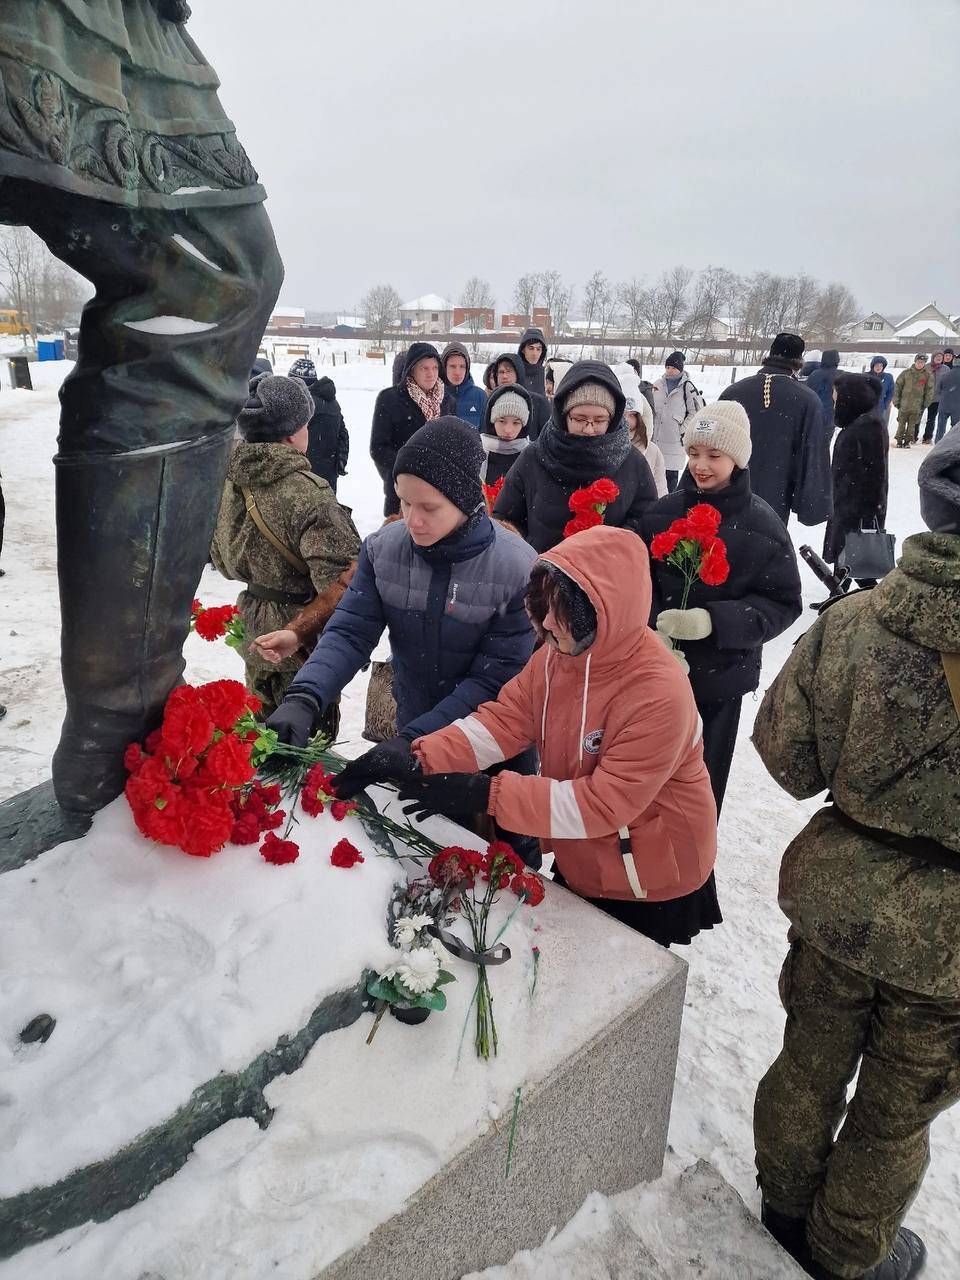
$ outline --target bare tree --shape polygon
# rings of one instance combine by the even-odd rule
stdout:
[[[809,327],[815,314],[820,291],[817,281],[808,275],[802,273],[794,278],[793,309],[788,321],[789,331],[804,334]]]
[[[375,335],[379,344],[383,344],[386,333],[397,325],[401,298],[392,285],[381,284],[371,288],[360,303],[366,328]]]
[[[610,283],[602,272],[598,270],[591,277],[584,289],[584,304],[587,327],[587,336],[592,336],[592,328],[594,320],[599,320],[603,327],[604,322],[603,317],[609,313],[611,302],[614,292],[611,287]],[[584,347],[582,343],[580,355],[582,359]]]
[[[688,290],[693,277],[693,272],[684,266],[676,266],[662,275],[658,286],[662,293],[665,316],[665,331],[664,336],[668,339],[681,336],[681,326],[690,309]]]
[[[709,266],[698,274],[685,327],[685,334],[692,338],[710,338],[713,320],[724,317],[730,318],[740,286],[739,278],[726,268]]]
[[[24,339],[35,343],[40,282],[43,268],[43,256],[46,251],[40,240],[27,227],[13,226],[0,230],[0,271],[5,276],[7,289],[13,305],[20,315]]]
[[[855,297],[846,286],[838,282],[832,282],[821,289],[811,324],[812,334],[821,345],[828,345],[840,340],[845,329],[857,319],[860,313]]]
[[[527,273],[519,278],[514,288],[514,306],[518,314],[531,318],[541,292],[541,276],[537,273]]]
[[[544,305],[548,309],[555,334],[562,336],[565,331],[574,296],[573,288],[567,285],[557,270],[544,271],[540,276],[540,295]]]
[[[485,329],[485,317],[483,313],[494,308],[496,300],[489,282],[474,275],[467,281],[463,289],[460,300],[461,306],[469,311],[466,322],[471,335],[473,352],[477,354],[479,334]]]
[[[630,281],[621,283],[617,288],[617,297],[620,304],[624,309],[632,342],[639,345],[647,328],[648,318],[648,291],[635,277]],[[633,346],[627,354],[632,354]]]

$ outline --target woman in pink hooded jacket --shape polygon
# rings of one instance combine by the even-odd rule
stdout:
[[[412,744],[422,772],[403,778],[400,798],[413,802],[406,812],[445,810],[488,812],[502,827],[540,837],[542,849],[554,852],[559,882],[661,944],[683,943],[720,920],[714,896],[705,890],[716,857],[716,807],[703,759],[701,726],[688,679],[647,623],[652,599],[647,547],[630,531],[601,526],[574,535],[540,557],[533,569],[527,609],[544,643],[493,703]],[[480,772],[534,744],[541,755],[542,776],[525,777],[506,770],[492,778]]]

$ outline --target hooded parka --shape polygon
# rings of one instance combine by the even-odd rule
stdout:
[[[564,527],[572,516],[568,499],[577,490],[601,478],[613,479],[620,491],[618,498],[605,509],[604,521],[607,525],[628,528],[639,534],[642,517],[657,495],[653,477],[645,458],[632,446],[623,414],[625,399],[619,382],[608,365],[597,361],[580,361],[569,370],[554,397],[552,418],[534,444],[525,451],[510,471],[494,509],[495,516],[512,523],[539,553],[562,541]],[[587,382],[600,383],[613,397],[615,408],[609,429],[603,436],[575,437],[566,432],[565,405],[570,392]]]
[[[479,430],[481,425],[486,399],[486,392],[475,384],[471,370],[471,360],[467,347],[459,341],[452,341],[445,346],[440,358],[441,374],[456,405],[454,412],[456,417]],[[451,385],[447,379],[447,362],[452,355],[462,356],[466,363],[466,374],[463,382],[457,386]]]
[[[542,329],[535,327],[529,327],[522,333],[518,347],[517,353],[523,367],[524,383],[529,390],[542,396],[546,396],[545,379],[545,364],[547,345]],[[543,349],[538,361],[534,363],[528,363],[523,354],[523,347],[530,342],[539,342]]]
[[[539,836],[543,850],[553,851],[566,883],[583,897],[658,903],[691,894],[707,881],[716,858],[716,808],[703,758],[700,723],[689,682],[674,658],[647,625],[651,599],[648,552],[641,541],[624,530],[600,526],[575,535],[543,556],[585,592],[597,614],[596,638],[583,653],[567,656],[547,641],[533,655],[520,674],[503,687],[497,699],[445,729],[415,741],[414,748],[426,773],[482,770],[535,744],[541,756],[541,777],[524,777],[506,770],[492,781],[487,810],[501,826]]]
[[[432,344],[425,342],[413,342],[406,353],[399,383],[379,391],[376,400],[370,438],[370,453],[384,484],[384,515],[388,516],[399,512],[399,501],[394,490],[393,467],[398,451],[426,421],[423,411],[411,398],[406,385],[415,365],[423,359],[431,358],[440,363],[440,355]],[[455,414],[455,398],[446,388],[440,407],[439,416]]]

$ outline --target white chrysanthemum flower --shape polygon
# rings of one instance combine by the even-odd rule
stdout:
[[[416,938],[417,933],[433,922],[432,917],[426,914],[400,917],[395,923],[395,941],[400,945],[412,945]]]
[[[433,938],[429,945],[436,955],[441,964],[447,959],[450,954],[444,944],[438,938]]]
[[[440,965],[438,957],[430,947],[416,948],[405,954],[403,960],[397,967],[397,976],[407,989],[416,994],[422,994],[432,989],[439,974]]]

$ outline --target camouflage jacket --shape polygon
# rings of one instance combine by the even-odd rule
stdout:
[[[928,837],[956,854],[956,870],[926,862],[842,824],[831,807],[818,813],[786,850],[780,872],[780,905],[798,933],[810,943],[848,966],[907,989],[938,997],[960,998],[960,725],[939,652],[960,653],[960,535],[920,534],[905,541],[901,563],[874,591],[858,593],[832,606],[801,640],[762,702],[752,738],[768,770],[791,795],[807,799],[829,788],[838,809],[858,823],[896,835]]]
[[[932,403],[934,396],[934,374],[928,366],[918,371],[913,365],[901,372],[896,381],[892,406],[901,413],[921,413]]]
[[[239,442],[232,455],[211,549],[212,562],[225,577],[301,596],[315,591],[318,600],[308,607],[257,599],[244,590],[238,599],[247,638],[292,625],[304,641],[304,649],[279,664],[269,664],[245,646],[243,653],[249,669],[279,673],[298,671],[320,630],[342,595],[359,552],[360,540],[347,508],[340,506],[326,481],[312,474],[306,457],[286,444]],[[264,538],[247,512],[241,485],[252,490],[261,516],[274,535],[309,566],[309,578],[301,574]],[[318,615],[317,607],[327,604]]]

